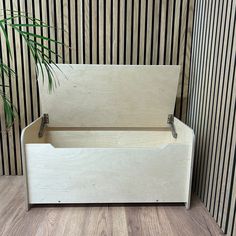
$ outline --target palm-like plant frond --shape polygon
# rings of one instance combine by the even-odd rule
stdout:
[[[3,15],[0,16],[0,40],[4,38],[6,45],[7,52],[12,58],[12,51],[9,37],[8,36],[8,27],[10,27],[18,33],[22,38],[26,44],[31,54],[36,66],[36,75],[41,73],[43,77],[44,82],[46,76],[47,80],[49,91],[52,91],[55,86],[56,88],[57,82],[54,78],[54,73],[52,65],[55,65],[59,69],[55,62],[50,59],[49,54],[53,54],[60,58],[60,55],[57,55],[55,51],[51,50],[49,47],[45,46],[44,42],[52,43],[57,44],[62,44],[62,43],[50,38],[40,34],[35,33],[36,31],[34,29],[34,33],[29,31],[29,29],[44,28],[50,27],[39,19],[32,17],[27,14],[21,12],[15,11],[11,11],[5,10]],[[16,110],[12,104],[5,91],[5,87],[8,85],[0,84],[0,97],[3,107],[6,123],[7,128],[12,125],[17,113]],[[0,77],[4,76],[9,77],[15,76],[15,72],[5,64],[1,55],[0,56]],[[21,20],[16,23],[14,22],[16,19]],[[38,41],[41,40],[41,43]]]

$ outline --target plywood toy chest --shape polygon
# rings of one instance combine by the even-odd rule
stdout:
[[[22,134],[22,149],[27,192],[27,208],[32,204],[99,203],[185,203],[188,209],[190,205],[191,185],[191,176],[193,161],[193,152],[194,134],[192,130],[173,116],[180,70],[180,66],[137,66],[115,65],[76,65],[64,64],[59,66],[61,70],[54,70],[60,85],[53,93],[49,95],[47,86],[42,86],[42,78],[39,78],[40,99],[42,116],[25,128]]]

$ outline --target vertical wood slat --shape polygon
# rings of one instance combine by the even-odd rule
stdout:
[[[15,121],[14,125],[11,130],[12,134],[12,138],[14,139],[13,154],[14,152],[13,157],[11,165],[11,172],[13,175],[18,173],[21,174],[21,167],[20,146],[20,123],[18,117],[15,120]],[[19,113],[20,113],[20,109],[19,86],[18,79],[14,79],[13,75],[10,78],[11,82],[12,94],[12,100],[14,105]],[[11,48],[13,49],[13,52],[11,60],[11,65],[14,70],[17,74],[18,72],[17,62],[16,43],[15,45],[16,37],[16,32],[9,27],[8,34],[9,38],[13,38],[13,41],[10,41]],[[7,3],[11,3],[8,5],[9,9],[14,9],[15,3],[13,0]],[[15,23],[15,20],[12,20],[11,23]]]
[[[99,35],[98,34],[98,27],[97,29],[98,24],[97,23],[99,19],[97,17],[98,11],[97,7],[98,1],[94,0],[90,0],[90,7],[89,12],[90,10],[90,40],[91,50],[90,48],[91,62],[93,64],[98,64],[97,55],[99,55],[100,50],[99,49],[99,45],[97,45]]]
[[[71,52],[70,48],[71,48],[70,42],[71,34],[70,23],[71,23],[69,19],[70,19],[69,15],[71,10],[70,7],[70,0],[63,0],[62,8],[63,14],[63,27],[64,33],[63,31],[64,39],[64,47],[63,45],[64,51],[64,62],[67,63],[71,63]]]
[[[118,47],[119,51],[117,57],[118,55],[118,64],[124,64],[124,57],[125,53],[124,48],[124,43],[125,27],[126,23],[125,14],[125,0],[121,0],[120,2],[119,0],[119,16],[118,20],[119,24],[118,25],[119,29],[118,30],[119,34],[118,37],[119,43]]]
[[[119,0],[112,0],[112,3],[111,7],[112,13],[111,17],[113,18],[111,25],[112,27],[112,37],[111,42],[112,52],[112,56],[111,58],[112,64],[117,64],[117,54],[118,36],[118,22],[117,24],[118,14]]]
[[[188,99],[189,78],[190,67],[191,55],[192,35],[193,31],[194,9],[194,2],[190,2],[192,1],[188,2],[188,16],[185,17],[189,18],[186,20],[186,30],[185,35],[186,39],[185,44],[185,56],[183,66],[183,76],[184,80],[183,93],[183,100],[181,101],[182,107],[181,120],[184,122],[186,122],[187,115],[188,109],[187,105]]]
[[[57,26],[57,40],[62,42],[63,44],[63,40],[62,33],[63,35],[62,26],[62,18],[63,18],[61,10],[61,1],[64,1],[62,0],[56,0],[56,12],[57,20],[56,18],[57,23],[56,28]],[[63,46],[60,44],[56,45],[57,49],[56,50],[59,56],[63,57]],[[63,63],[62,58],[59,57],[58,59],[58,63]]]
[[[130,64],[131,62],[131,53],[132,41],[131,43],[132,37],[132,13],[133,15],[132,8],[132,0],[130,1],[126,1],[126,13],[125,11],[126,17],[126,33],[125,31],[126,38],[124,39],[125,43],[125,48],[124,48],[126,59],[125,57],[124,64]]]
[[[175,0],[175,15],[174,19],[175,18],[174,22],[173,43],[173,48],[172,57],[171,59],[173,64],[177,64],[178,50],[178,42],[179,22],[181,10],[181,0]]]
[[[99,27],[98,32],[98,40],[99,38],[98,46],[99,50],[98,59],[98,64],[104,64],[104,43],[105,45],[104,38],[104,16],[105,10],[104,5],[104,1],[98,1],[98,16],[97,23]]]
[[[84,38],[85,56],[85,64],[87,64],[91,63],[91,59],[90,57],[92,48],[90,48],[90,40],[91,42],[90,33],[90,26],[91,28],[90,21],[90,5],[89,5],[92,0],[86,1],[84,0],[84,13],[83,11],[84,17],[84,23],[83,21],[84,27]]]
[[[21,42],[23,44],[22,47],[23,60],[24,62],[22,65],[22,70],[24,70],[25,74],[26,75],[22,78],[22,82],[24,85],[24,91],[23,95],[25,102],[25,124],[26,124],[30,123],[32,119],[31,110],[31,104],[32,100],[31,99],[30,88],[30,84],[28,78],[29,72],[30,74],[29,63],[28,54],[28,50],[25,43]],[[26,8],[25,3],[23,0],[20,1],[21,6],[20,9],[22,12],[26,12]],[[26,23],[26,19],[22,19],[21,23]],[[22,27],[22,30],[26,31],[27,30],[26,27]]]
[[[139,40],[138,49],[138,64],[144,65],[145,49],[145,44],[144,46],[145,40],[145,29],[146,11],[146,2],[148,2],[148,0],[145,1],[143,0],[140,1],[139,20],[139,24],[140,30],[139,28],[138,42]]]
[[[79,50],[78,49],[77,40],[78,34],[77,27],[78,21],[77,23],[76,17],[77,13],[76,4],[78,4],[78,2],[76,1],[72,1],[70,0],[70,20],[69,18],[70,26],[70,33],[69,31],[70,39],[70,49],[69,49],[71,53],[70,63],[78,63],[77,58],[77,54]],[[72,46],[73,44],[73,48]]]
[[[132,24],[132,30],[133,28],[132,35],[132,48],[131,59],[131,64],[136,64],[138,63],[137,58],[138,41],[138,21],[139,1],[133,1],[133,10],[132,17],[133,15]]]
[[[236,1],[212,1],[206,2],[202,0],[196,3],[192,43],[188,106],[187,117],[188,124],[194,128],[196,136],[196,149],[194,178],[195,180],[195,191],[204,202],[216,221],[227,235],[236,236],[236,230],[235,226],[236,220],[236,177],[235,146],[236,141],[235,112],[236,91],[235,72],[236,60],[235,56],[236,52],[235,20],[236,10]]]
[[[29,83],[30,90],[29,93],[30,105],[31,105],[30,109],[31,113],[31,121],[35,120],[38,116],[38,109],[39,103],[37,95],[37,84],[36,80],[28,80],[28,77],[27,80]],[[29,67],[28,67],[31,78],[35,78],[36,76],[35,70],[35,66],[33,58],[28,49],[27,61],[28,59],[29,61]],[[31,4],[30,2],[25,3],[25,9],[28,15],[31,16],[35,17],[35,9],[33,4],[34,2],[33,0]],[[36,31],[29,27],[27,27],[27,31],[30,33],[36,33],[34,32]],[[46,11],[46,7],[45,5],[45,9]],[[28,22],[28,21],[29,20],[25,21]]]
[[[167,2],[169,1],[161,1],[160,10],[161,10],[160,23],[159,21],[160,30],[160,34],[159,51],[158,64],[162,65],[166,62],[164,62],[164,58],[165,50],[164,52],[166,45],[165,39],[166,23],[166,16]]]
[[[144,44],[145,49],[145,53],[144,58],[145,56],[145,62],[144,64],[150,65],[151,61],[151,55],[152,51],[151,47],[152,39],[152,22],[153,14],[152,16],[153,8],[153,2],[154,1],[150,0],[147,2],[146,17],[146,32],[145,30],[146,37],[145,46]]]
[[[184,50],[185,46],[185,33],[187,33],[186,25],[187,13],[187,0],[182,0],[181,3],[182,9],[181,7],[180,15],[179,26],[178,39],[177,64],[181,65],[183,69],[184,58],[185,56]],[[181,109],[181,97],[184,89],[184,85],[186,78],[183,77],[182,74],[185,71],[181,70],[180,77],[177,94],[177,98],[175,112],[176,116],[182,118]]]
[[[173,20],[172,19],[174,18],[173,13],[174,2],[173,0],[169,0],[168,4],[168,8],[166,10],[166,30],[165,34],[166,34],[165,38],[166,44],[166,48],[164,56],[164,63],[168,65],[170,64],[171,50],[171,45],[172,27]]]
[[[110,19],[114,17],[111,14],[111,4],[112,0],[105,0],[105,4],[104,7],[106,4],[105,11],[106,11],[105,14],[106,18],[104,32],[106,36],[105,37],[104,48],[105,46],[105,64],[111,64],[111,35],[112,29],[111,22],[113,21]]]
[[[1,117],[1,141],[1,145],[2,149],[1,151],[1,155],[3,155],[1,158],[1,165],[3,165],[1,168],[3,174],[8,175],[10,174],[9,167],[9,143],[8,136],[6,132],[5,122],[5,118],[2,114]],[[6,49],[5,40],[1,40],[0,43],[0,52],[2,56],[2,61],[6,63],[5,58],[6,53],[5,52]],[[0,81],[3,86],[8,84],[7,80],[3,74],[2,74],[0,78]],[[7,95],[9,95],[8,87],[2,87],[3,91],[6,92]],[[0,3],[0,9],[4,9],[3,0],[1,0]],[[4,15],[4,13],[5,12],[1,11],[1,15]],[[3,113],[2,106],[1,108],[1,114]]]
[[[83,64],[84,63],[83,56],[83,48],[84,44],[83,37],[84,34],[83,29],[83,21],[82,6],[82,0],[78,0],[80,1],[77,1],[77,8],[75,9],[77,17],[77,19],[75,19],[77,22],[77,28],[75,29],[77,33],[78,37],[78,40],[76,37],[77,42],[75,48],[76,46],[78,47],[78,51],[76,51],[77,56],[78,58],[78,62],[79,64]]]
[[[8,165],[8,170],[5,170],[10,174],[16,175],[15,162],[15,156],[14,158],[15,153],[14,151],[15,141],[14,136],[15,126],[12,126],[9,130],[7,134],[7,147],[6,147],[8,150],[8,160],[6,160],[6,162]],[[13,80],[12,82],[13,78],[11,75],[8,79],[5,75],[4,79],[5,84],[9,86],[6,90],[7,90],[7,94],[8,94],[11,101],[15,104],[15,101],[13,93],[14,89],[14,85],[12,86]],[[2,57],[4,62],[10,66],[13,66],[14,69],[14,64],[13,64],[9,54],[6,49],[6,44],[5,40],[3,40],[2,47]],[[7,34],[9,38],[13,35],[12,34],[10,27],[7,27],[6,30],[7,30]],[[8,3],[4,2],[3,3],[3,9],[7,7],[10,9],[10,3],[8,0]],[[3,12],[3,16],[7,16],[7,12]],[[3,132],[7,130],[4,127]],[[12,46],[12,41],[11,44]],[[12,53],[13,55],[13,50]]]
[[[153,19],[152,34],[153,32],[152,41],[153,48],[152,57],[152,64],[157,64],[158,62],[158,54],[159,42],[158,33],[159,35],[160,26],[159,22],[160,16],[159,17],[160,9],[159,11],[160,5],[160,1],[154,0],[153,3],[154,8]]]

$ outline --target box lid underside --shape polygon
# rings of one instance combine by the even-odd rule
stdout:
[[[61,71],[55,68],[55,75],[60,85],[51,93],[49,94],[47,84],[43,85],[42,75],[39,75],[39,87],[40,93],[41,113],[49,113],[49,127],[167,127],[167,120],[168,114],[173,114],[175,103],[180,70],[180,66],[130,65],[98,65],[58,64]],[[47,81],[46,77],[43,81]]]

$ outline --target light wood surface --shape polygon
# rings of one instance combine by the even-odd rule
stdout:
[[[26,209],[29,209],[29,203],[28,184],[27,166],[26,164],[26,150],[25,145],[28,143],[41,143],[45,142],[45,136],[44,136],[41,138],[38,137],[38,134],[41,123],[42,117],[41,117],[32,122],[30,126],[23,129],[21,137],[21,149],[23,166],[25,182],[25,197]]]
[[[178,134],[178,139],[173,138],[170,130],[162,131],[145,130],[141,131],[129,130],[94,130],[64,130],[58,131],[51,129],[47,130],[42,139],[38,138],[38,132],[41,121],[41,117],[25,129],[22,135],[22,145],[23,149],[27,188],[26,204],[45,203],[118,203],[151,202],[180,202],[185,203],[188,209],[190,205],[191,181],[192,172],[193,154],[193,131],[180,121],[175,118],[176,130]]]
[[[23,182],[23,177],[0,177],[0,235],[3,236],[59,236],[74,236],[109,236],[111,235],[118,236],[194,236],[198,235],[205,236],[216,236],[223,235],[219,228],[204,207],[196,197],[193,198],[193,205],[191,209],[187,210],[182,206],[175,205],[171,206],[156,205],[99,205],[95,206],[75,205],[71,205],[60,207],[47,206],[32,208],[30,212],[25,212],[24,207]]]
[[[43,79],[39,76],[40,86],[41,113],[49,113],[49,126],[54,127],[151,127],[167,127],[167,118],[169,114],[173,114],[179,77],[180,66],[161,66],[105,65],[83,65],[59,64],[60,71],[55,68],[55,74],[60,84],[53,94],[49,94],[47,86],[43,86]]]
[[[191,156],[188,145],[174,144],[172,145],[164,144],[158,148],[72,148],[55,148],[48,144],[28,144],[26,147],[26,155],[29,196],[29,204],[42,203],[105,203],[156,202],[179,202],[186,203],[188,200],[188,173],[190,172]]]
[[[154,131],[150,130],[138,131],[133,130],[129,131],[125,130],[95,130],[97,131],[91,130],[85,131],[81,130],[69,131],[63,130],[65,131],[47,131],[45,137],[45,142],[51,144],[55,147],[67,148],[86,147],[91,147],[98,148],[96,147],[111,148],[118,148],[131,147],[135,148],[140,147],[158,147],[166,143],[170,143],[172,139],[172,135],[170,131]]]

